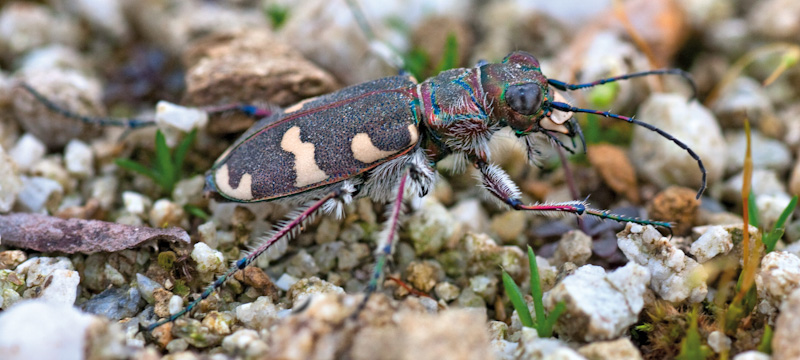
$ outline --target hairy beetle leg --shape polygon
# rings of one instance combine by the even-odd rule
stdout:
[[[376,264],[367,287],[364,298],[356,311],[352,316],[357,317],[360,312],[364,309],[371,294],[375,292],[383,274],[383,270],[388,259],[392,252],[393,244],[397,236],[397,229],[399,226],[401,216],[403,212],[403,197],[407,181],[411,172],[411,167],[403,173],[396,190],[396,195],[394,200],[390,207],[389,217],[386,222],[381,238],[382,242],[376,250]]]
[[[340,199],[347,199],[351,195],[352,189],[345,186],[341,186],[313,203],[299,213],[269,236],[254,250],[244,257],[235,262],[225,273],[221,275],[210,285],[204,290],[200,297],[192,302],[179,312],[167,318],[148,326],[148,331],[151,331],[160,326],[173,321],[192,310],[203,300],[209,297],[212,293],[218,289],[232,276],[238,271],[245,268],[277,241],[285,237],[293,235],[300,230],[297,228],[304,223],[314,215],[318,211],[325,208],[325,204],[331,201],[336,201]]]
[[[518,187],[502,169],[496,165],[480,162],[475,165],[480,169],[482,183],[484,187],[493,195],[516,210],[533,211],[543,214],[558,215],[571,213],[579,216],[585,214],[621,222],[628,222],[645,225],[651,225],[671,229],[671,224],[667,222],[662,222],[623,216],[611,213],[605,210],[600,210],[591,208],[583,201],[577,201],[561,203],[525,205],[520,198],[520,194]]]

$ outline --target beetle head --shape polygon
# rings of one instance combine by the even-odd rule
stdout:
[[[570,120],[572,113],[555,111],[551,110],[549,104],[554,101],[563,101],[563,97],[550,88],[547,78],[542,74],[538,60],[532,55],[525,52],[518,51],[510,53],[500,64],[488,64],[481,67],[481,79],[484,91],[493,103],[493,114],[502,124],[511,127],[518,136],[523,136],[536,132],[555,132],[574,136],[578,134]]]

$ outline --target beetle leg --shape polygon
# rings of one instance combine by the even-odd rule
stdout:
[[[357,316],[365,306],[371,294],[375,292],[379,282],[383,274],[383,269],[389,256],[391,255],[394,241],[397,236],[397,230],[400,221],[400,217],[403,212],[403,197],[407,181],[411,173],[410,166],[403,174],[397,187],[395,198],[389,209],[389,216],[380,237],[382,241],[376,250],[376,264],[373,272],[367,287],[365,296],[357,311],[352,315]]]
[[[525,205],[520,198],[521,195],[517,185],[509,177],[499,166],[479,161],[476,165],[480,171],[483,187],[493,195],[504,203],[516,210],[534,211],[542,214],[559,215],[571,213],[579,216],[585,214],[621,222],[628,222],[640,224],[657,226],[667,228],[671,228],[671,224],[667,222],[662,222],[623,216],[611,213],[605,210],[594,209],[587,206],[586,202],[582,201],[576,201],[560,203],[541,204]]]
[[[233,112],[233,111],[242,113],[250,117],[259,119],[262,118],[267,117],[276,112],[268,106],[262,107],[258,105],[237,103],[232,103],[230,104],[226,104],[214,106],[201,107],[200,109],[204,111],[210,115],[219,114],[227,112]]]
[[[279,228],[254,250],[244,257],[235,262],[229,269],[204,290],[200,297],[179,312],[166,319],[160,321],[149,326],[148,329],[150,331],[164,324],[171,322],[189,312],[203,300],[207,298],[225,283],[227,279],[234,275],[237,271],[245,269],[250,264],[260,255],[276,242],[281,239],[294,234],[300,230],[300,226],[313,216],[317,211],[326,209],[331,207],[329,202],[335,202],[341,200],[349,201],[355,188],[346,183],[311,204]]]

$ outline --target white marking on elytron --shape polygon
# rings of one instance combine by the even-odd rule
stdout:
[[[240,200],[253,200],[252,187],[252,175],[246,172],[240,179],[238,187],[234,188],[230,185],[230,176],[227,163],[216,170],[215,181],[217,188],[224,194],[230,197]]]
[[[284,110],[285,113],[291,113],[301,109],[304,105],[318,98],[315,97],[313,98],[309,98],[301,101],[289,107]]]
[[[300,127],[294,126],[284,133],[281,143],[281,148],[286,151],[295,155],[295,165],[294,167],[296,178],[294,186],[297,188],[327,180],[328,176],[324,171],[320,169],[316,162],[315,155],[315,144],[308,142],[302,142],[300,135]]]
[[[566,112],[555,110],[553,110],[551,116],[549,117],[553,123],[560,125],[563,124],[573,116],[573,112]],[[564,96],[557,92],[554,92],[554,100],[558,102],[569,104],[568,100]],[[548,128],[543,125],[543,127]]]
[[[376,147],[367,133],[357,133],[354,137],[351,143],[351,148],[354,158],[364,163],[370,163],[387,157],[400,151],[401,150],[385,151],[381,150]],[[415,125],[409,124],[407,130],[408,128],[410,138],[409,145],[413,146],[418,141],[418,131]]]

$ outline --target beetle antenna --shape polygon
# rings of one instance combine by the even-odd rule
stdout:
[[[78,114],[67,109],[55,103],[23,81],[20,85],[51,111],[67,118],[81,121],[85,123],[103,126],[111,126],[124,127],[132,129],[140,128],[148,126],[155,125],[154,120],[130,118],[92,117]]]
[[[565,82],[553,79],[548,79],[548,83],[558,89],[564,91],[568,91],[582,89],[613,82],[635,78],[656,75],[677,75],[682,77],[688,81],[692,89],[692,95],[689,100],[696,99],[698,91],[697,86],[695,82],[689,73],[683,70],[675,68],[671,68],[669,69],[662,69],[638,72],[597,80],[592,82],[576,84],[565,83]]]
[[[702,173],[702,184],[696,196],[698,200],[706,188],[707,175],[705,168],[699,156],[690,148],[686,144],[664,131],[650,124],[633,119],[633,118],[611,113],[607,111],[603,112],[598,110],[577,108],[565,103],[557,102],[549,102],[551,108],[561,111],[584,113],[593,114],[609,118],[612,118],[625,121],[637,125],[641,126],[657,133],[671,141],[689,153],[692,158],[696,160]]]

